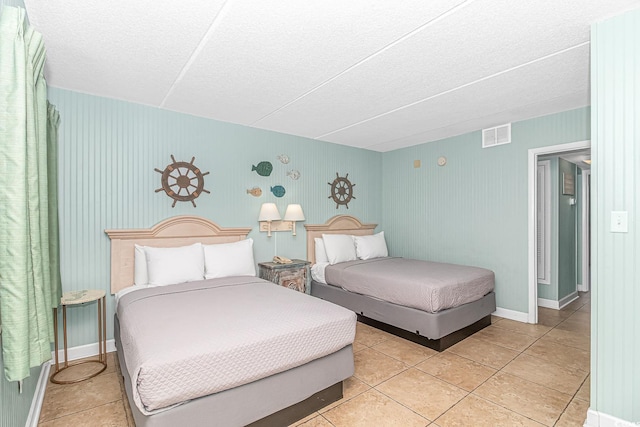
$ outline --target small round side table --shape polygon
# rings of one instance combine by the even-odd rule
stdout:
[[[63,293],[61,300],[63,315],[64,365],[60,368],[58,352],[59,351],[58,342],[58,317],[57,306],[54,310],[55,354],[55,369],[53,374],[50,379],[52,383],[61,384],[73,384],[96,376],[102,372],[107,368],[106,347],[106,294],[104,290],[81,290]],[[69,364],[68,359],[67,333],[66,312],[67,306],[79,305],[91,302],[97,301],[98,313],[98,337],[99,351],[97,359],[83,361]],[[62,380],[56,379],[56,376],[65,370],[74,366],[80,365],[86,363],[98,363],[104,366],[98,371],[82,377],[68,380]]]

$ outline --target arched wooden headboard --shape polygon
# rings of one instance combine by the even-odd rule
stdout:
[[[314,238],[318,237],[321,238],[323,234],[337,234],[360,235],[372,235],[377,224],[369,223],[363,223],[354,216],[346,215],[336,215],[325,222],[327,223],[316,225],[308,224],[304,225],[307,235],[307,259],[315,264],[315,243]]]
[[[228,243],[245,239],[252,228],[224,228],[206,218],[195,216],[176,216],[165,220],[148,229],[122,229],[104,230],[111,240],[111,292],[115,293],[134,284],[134,244],[157,247],[175,247],[188,245],[199,242],[205,244]]]

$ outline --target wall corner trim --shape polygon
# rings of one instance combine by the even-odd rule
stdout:
[[[619,418],[607,414],[601,413],[590,408],[587,413],[587,417],[583,427],[629,427],[638,426],[639,422],[634,422],[623,420]]]
[[[51,360],[43,363],[36,387],[35,392],[26,422],[24,427],[36,427],[39,421],[41,411],[49,375],[51,364]]]
[[[495,312],[492,313],[492,315],[508,319],[525,323],[528,323],[528,313],[511,310],[499,307],[497,307]]]

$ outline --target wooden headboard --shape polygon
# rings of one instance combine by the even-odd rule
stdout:
[[[349,215],[338,215],[329,219],[325,224],[313,225],[308,224],[304,225],[307,235],[307,260],[315,263],[315,237],[321,238],[323,234],[337,234],[360,235],[372,235],[377,225],[372,223],[364,224],[360,222],[357,218]]]
[[[165,220],[148,229],[126,229],[104,230],[111,240],[111,294],[134,284],[134,244],[156,247],[174,247],[183,246],[199,242],[206,244],[228,243],[245,239],[252,228],[223,228],[206,218],[195,216],[176,216]]]

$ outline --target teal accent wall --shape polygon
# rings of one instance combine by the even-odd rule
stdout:
[[[577,212],[578,194],[575,188],[575,184],[577,169],[576,165],[560,158],[558,161],[558,171],[559,183],[558,194],[558,260],[557,264],[558,268],[558,301],[576,291],[576,258],[577,254],[576,245],[576,218]],[[574,179],[574,195],[564,195],[562,190],[563,180],[563,175],[573,175]],[[570,199],[575,199],[577,204],[573,205],[570,204]]]
[[[391,254],[400,256],[479,266],[491,269],[495,272],[497,305],[502,308],[523,312],[528,312],[528,274],[527,157],[529,149],[590,139],[589,108],[581,108],[512,124],[512,143],[482,150],[480,131],[384,153],[382,168],[383,226]],[[436,163],[439,156],[447,157],[447,166],[440,167]],[[421,168],[413,168],[413,160],[421,160]]]
[[[640,115],[640,86],[637,81],[640,74],[640,10],[635,10],[593,25],[591,34],[592,148],[592,278],[591,409],[633,423],[640,423],[640,276],[637,271],[640,258],[640,191],[640,175],[637,170],[640,163],[640,128],[638,122]],[[610,229],[612,211],[628,211],[628,233],[612,233]]]
[[[308,224],[318,224],[337,214],[351,214],[370,222],[381,222],[381,178],[382,158],[381,153],[220,122],[145,106],[58,89],[50,88],[49,99],[60,110],[59,153],[59,194],[62,291],[92,288],[110,290],[110,242],[103,230],[122,228],[147,228],[171,216],[187,214],[204,216],[224,227],[253,227],[249,237],[254,238],[255,262],[268,261],[276,254],[291,258],[306,258],[306,238],[303,223],[299,223],[297,236],[284,232],[274,232],[271,238],[258,231],[258,215],[262,202],[275,202],[283,216],[288,203],[301,203]],[[163,192],[154,192],[161,187],[159,174],[153,168],[164,169],[171,161],[171,154],[178,160],[191,161],[204,172],[211,172],[205,178],[205,188],[211,192],[197,197],[195,209],[190,203],[180,202],[172,209],[172,200]],[[69,347],[96,342],[96,306],[89,305],[68,310]],[[330,197],[330,184],[337,174],[349,178],[354,185],[354,200],[338,209]],[[261,161],[270,161],[273,165],[273,173],[265,178],[250,170]],[[275,185],[284,185],[287,194],[278,199],[268,190]],[[262,196],[257,198],[246,193],[252,187],[262,187]],[[113,317],[113,300],[110,296],[107,303],[107,318]],[[287,176],[289,170],[297,170],[302,174],[297,181]],[[288,164],[281,163],[275,156],[285,154],[291,159]],[[112,324],[109,320],[107,338],[113,338]]]

